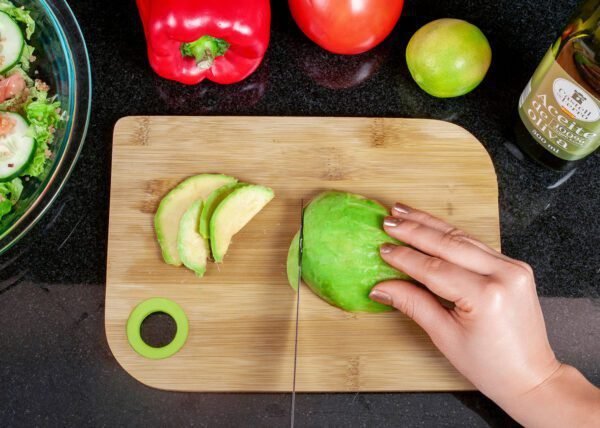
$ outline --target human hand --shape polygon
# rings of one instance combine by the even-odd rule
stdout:
[[[523,422],[530,422],[520,414],[528,411],[524,406],[528,398],[536,395],[538,390],[566,370],[556,359],[549,343],[535,285],[533,271],[526,263],[507,257],[441,220],[397,203],[392,212],[393,216],[385,217],[384,228],[389,235],[410,246],[385,245],[381,247],[381,256],[387,262],[423,284],[425,288],[407,281],[393,280],[378,284],[370,294],[372,300],[395,307],[418,323],[429,335],[434,343],[455,367],[481,391]],[[454,304],[450,309],[442,304],[436,295]]]

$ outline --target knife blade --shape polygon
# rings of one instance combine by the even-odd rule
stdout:
[[[297,359],[298,355],[298,344],[299,322],[300,293],[302,278],[302,267],[304,222],[304,201],[301,199],[300,228],[299,227],[298,253],[298,265],[297,288],[296,314],[295,333],[294,355],[293,366],[292,400],[291,407],[290,426],[293,428],[295,423],[295,412],[296,390]]]

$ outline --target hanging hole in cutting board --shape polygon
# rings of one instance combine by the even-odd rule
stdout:
[[[128,341],[131,347],[139,354],[144,357],[151,359],[161,359],[170,357],[181,349],[187,340],[189,325],[187,317],[181,307],[176,303],[168,299],[162,298],[151,298],[141,303],[133,309],[128,319],[126,329]],[[174,333],[169,341],[162,346],[165,341],[161,340],[154,342],[155,336],[151,334],[147,336],[142,332],[144,323],[148,320],[150,327],[156,322],[164,323],[170,319],[174,325]],[[168,332],[163,328],[160,334]],[[144,341],[144,335],[149,341]],[[163,340],[166,335],[162,335]]]
[[[144,342],[150,346],[158,348],[166,346],[173,341],[177,331],[176,322],[171,316],[163,312],[158,312],[151,314],[142,321],[140,332],[141,337]]]

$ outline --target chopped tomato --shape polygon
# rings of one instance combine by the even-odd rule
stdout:
[[[21,74],[16,73],[4,79],[0,80],[0,103],[6,100],[17,96],[22,93],[26,86],[24,79]]]

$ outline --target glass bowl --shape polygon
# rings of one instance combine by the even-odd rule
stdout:
[[[74,15],[67,3],[63,0],[13,0],[13,4],[25,6],[31,13],[36,22],[36,30],[30,43],[35,47],[36,62],[32,63],[32,70],[38,70],[40,78],[50,85],[50,95],[56,94],[67,116],[66,125],[55,132],[55,139],[52,145],[53,156],[40,180],[34,179],[24,182],[24,189],[20,201],[16,204],[11,212],[0,220],[0,255],[8,250],[11,246],[28,232],[47,210],[62,188],[69,176],[78,158],[84,142],[89,122],[91,95],[91,78],[89,57],[81,30]]]

